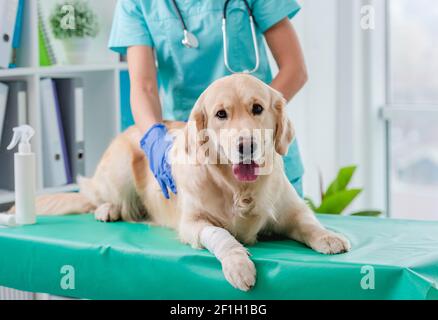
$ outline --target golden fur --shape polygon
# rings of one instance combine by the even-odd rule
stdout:
[[[120,220],[129,221],[145,221],[174,229],[178,232],[181,241],[197,248],[201,248],[200,233],[204,227],[211,225],[227,229],[236,239],[245,244],[254,244],[261,233],[274,233],[297,240],[324,254],[334,254],[348,251],[351,245],[344,237],[324,229],[291,185],[285,175],[281,155],[286,154],[294,135],[293,127],[285,112],[286,102],[280,94],[255,78],[247,75],[234,75],[220,80],[211,85],[199,99],[189,119],[195,122],[197,131],[207,128],[217,133],[222,129],[272,129],[275,133],[273,167],[272,175],[261,176],[253,183],[244,183],[237,181],[229,164],[192,164],[176,163],[171,166],[178,190],[178,196],[172,195],[170,200],[165,199],[157,182],[148,168],[148,162],[138,143],[143,135],[133,126],[117,137],[107,150],[91,179],[80,178],[80,194],[64,194],[41,197],[37,200],[38,214],[69,214],[95,211],[96,219],[107,222]],[[225,276],[232,285],[242,290],[249,290],[255,283],[255,267],[247,255],[235,253],[228,259],[221,261]],[[185,130],[185,134],[176,136],[171,156],[174,160],[188,153],[194,142],[189,139],[185,123],[170,122],[166,124],[172,133],[178,129]],[[255,102],[265,107],[264,115],[256,117],[249,111]],[[214,117],[218,109],[225,109],[230,115],[229,121],[221,121]]]

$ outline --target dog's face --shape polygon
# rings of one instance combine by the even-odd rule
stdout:
[[[192,113],[190,120],[196,123],[197,132],[203,131],[208,137],[209,147],[214,149],[215,156],[219,156],[220,162],[229,164],[236,179],[240,182],[255,182],[262,171],[272,160],[274,152],[285,155],[294,135],[292,125],[286,114],[285,108],[286,102],[282,95],[256,78],[248,75],[239,74],[220,79],[211,85],[203,94],[198,101]]]

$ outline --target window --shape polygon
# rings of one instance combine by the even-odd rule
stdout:
[[[402,112],[393,116],[391,122],[391,132],[390,136],[391,156],[390,164],[391,216],[395,218],[422,219],[438,220],[438,108],[436,112]]]
[[[390,70],[391,81],[390,85],[391,91],[390,95],[391,103],[396,104],[438,104],[438,8],[436,0],[389,0],[390,12],[390,62],[392,67]]]
[[[388,139],[389,188],[390,216],[396,218],[423,219],[438,220],[438,7],[435,0],[388,0],[388,40],[389,58],[388,91],[388,105],[385,110],[388,115],[389,132]]]

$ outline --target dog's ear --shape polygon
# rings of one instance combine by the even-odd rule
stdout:
[[[274,90],[272,90],[272,104],[273,108],[276,118],[276,129],[274,138],[275,146],[277,153],[283,156],[287,154],[290,146],[293,140],[295,135],[295,131],[292,123],[290,119],[288,118],[286,110],[287,101],[284,98],[281,93]]]
[[[201,136],[205,130],[207,126],[207,118],[204,105],[204,99],[202,94],[196,103],[191,113],[188,124],[186,128],[186,152],[189,153],[194,150],[198,147],[203,144],[204,140]]]

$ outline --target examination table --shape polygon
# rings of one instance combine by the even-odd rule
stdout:
[[[333,256],[325,256],[317,253],[299,243],[290,240],[272,239],[260,242],[249,250],[256,265],[258,274],[255,288],[247,293],[234,289],[226,281],[222,273],[220,263],[206,250],[195,250],[179,242],[174,231],[142,224],[116,223],[107,224],[96,222],[92,215],[61,217],[40,217],[37,225],[24,227],[0,229],[0,286],[31,292],[46,293],[59,296],[90,299],[438,299],[438,222],[402,221],[376,218],[342,217],[326,215],[318,216],[324,225],[347,236],[353,245],[350,253]]]

